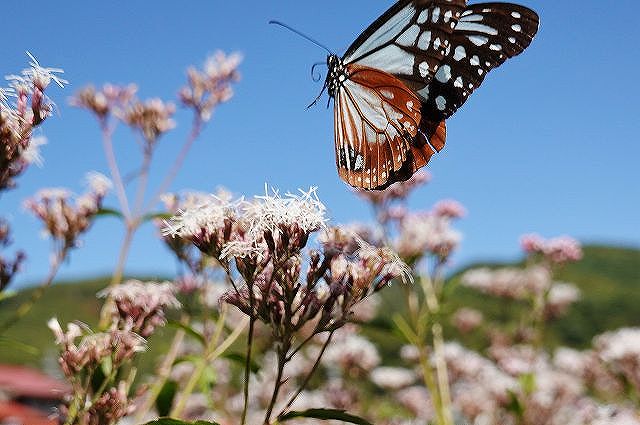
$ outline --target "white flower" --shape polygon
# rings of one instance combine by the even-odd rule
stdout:
[[[288,193],[282,198],[278,191],[273,188],[270,196],[265,185],[265,195],[255,197],[254,201],[243,203],[242,208],[244,217],[251,225],[250,232],[262,237],[265,231],[271,231],[274,235],[280,233],[282,227],[298,226],[304,233],[310,233],[325,227],[326,220],[325,214],[327,209],[317,196],[316,187],[311,187],[307,192],[300,190],[300,195]]]
[[[373,383],[382,388],[386,389],[395,390],[406,387],[414,383],[416,379],[416,375],[412,370],[396,367],[379,367],[370,372],[370,377]]]
[[[619,361],[627,358],[640,360],[640,328],[623,328],[618,330],[605,333],[594,338],[594,345],[598,350],[601,358],[605,361]]]
[[[69,81],[59,78],[56,74],[64,73],[64,70],[59,68],[50,68],[42,67],[31,53],[27,51],[26,53],[31,60],[28,64],[32,67],[23,71],[22,74],[26,77],[31,78],[34,82],[42,88],[46,87],[53,81],[63,89],[65,84]]]
[[[25,149],[21,152],[21,157],[26,163],[31,164],[35,164],[38,166],[43,166],[43,160],[40,154],[39,147],[43,145],[47,144],[47,139],[43,136],[35,136],[30,139],[29,143]]]
[[[179,210],[177,215],[164,222],[164,227],[162,231],[163,236],[177,236],[187,238],[200,234],[202,232],[212,234],[224,226],[225,220],[229,218],[234,218],[237,214],[237,203],[240,201],[232,202],[218,198],[210,194],[206,203],[191,207],[183,210]]]
[[[90,171],[92,172],[87,173],[86,178],[88,185],[93,192],[99,196],[103,197],[112,188],[112,184],[111,180],[101,173],[94,171]]]

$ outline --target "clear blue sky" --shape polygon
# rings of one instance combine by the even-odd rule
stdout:
[[[50,143],[43,148],[44,168],[31,168],[19,182],[20,188],[1,197],[0,213],[11,218],[17,246],[27,249],[30,258],[19,282],[31,282],[43,276],[48,266],[48,242],[40,238],[39,223],[20,209],[21,201],[42,186],[66,186],[78,191],[85,171],[107,171],[96,124],[86,112],[68,107],[66,98],[87,83],[138,83],[141,95],[173,99],[189,64],[199,64],[216,49],[243,52],[242,77],[233,100],[220,108],[188,159],[188,164],[172,189],[212,190],[220,184],[239,194],[261,193],[265,181],[284,190],[317,185],[335,223],[367,219],[370,211],[339,181],[334,162],[332,111],[322,107],[304,110],[322,87],[310,79],[310,64],[326,59],[324,51],[266,22],[271,19],[282,19],[342,52],[369,23],[393,3],[389,0],[229,2],[225,1],[68,2],[4,0],[2,4],[3,26],[0,73],[14,73],[26,65],[25,49],[33,52],[43,65],[64,67],[70,87],[49,92],[59,105],[59,114],[43,126]],[[640,106],[640,86],[635,82],[640,64],[640,31],[635,14],[637,0],[600,1],[521,0],[541,15],[542,28],[528,51],[489,74],[483,85],[449,122],[447,148],[429,166],[434,181],[412,198],[412,207],[426,208],[439,198],[456,198],[466,205],[470,215],[459,224],[465,238],[455,264],[481,259],[508,259],[517,256],[519,234],[536,231],[547,237],[566,233],[582,240],[640,245]],[[62,271],[62,277],[87,276],[111,271],[122,235],[113,219],[99,221]],[[171,258],[156,240],[151,225],[139,232],[127,267],[130,273],[168,274],[174,270]],[[161,142],[159,157],[164,164],[175,154],[188,126],[188,117],[178,114],[179,128]],[[124,170],[133,170],[138,148],[124,136],[119,151]]]

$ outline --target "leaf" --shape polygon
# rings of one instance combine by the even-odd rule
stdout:
[[[395,314],[393,317],[393,321],[396,327],[400,334],[410,343],[416,345],[416,341],[418,340],[418,337],[404,318],[399,314]]]
[[[144,223],[155,219],[160,219],[167,220],[173,216],[173,214],[164,212],[158,212],[154,213],[149,213],[142,216],[140,220],[140,223]]]
[[[167,380],[161,389],[155,401],[155,405],[158,413],[160,416],[164,416],[168,415],[171,409],[178,387],[178,385],[175,381]]]
[[[164,417],[144,424],[145,425],[221,425],[216,422],[200,421],[202,420],[191,422],[172,418]]]
[[[236,353],[226,353],[221,357],[223,357],[236,363],[243,367],[245,366],[246,362],[246,357],[244,354]],[[260,369],[260,365],[252,359],[249,366],[252,373],[257,373]]]
[[[295,418],[302,417],[326,420],[339,420],[358,425],[373,425],[372,423],[360,417],[346,413],[344,410],[332,409],[325,409],[318,408],[314,409],[310,409],[303,411],[291,411],[277,418],[282,422]]]
[[[113,216],[122,219],[124,219],[124,215],[119,211],[115,209],[109,208],[100,208],[96,214],[96,216]]]
[[[181,329],[188,334],[200,342],[204,346],[206,345],[206,341],[204,336],[193,328],[186,324],[175,321],[168,321],[167,326],[176,328]]]

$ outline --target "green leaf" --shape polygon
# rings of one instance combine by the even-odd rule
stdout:
[[[243,367],[245,366],[246,362],[246,357],[244,354],[236,353],[225,353],[222,357],[232,361]],[[257,373],[260,369],[260,365],[252,359],[249,366],[252,373]]]
[[[408,342],[417,346],[416,341],[418,340],[418,336],[415,333],[411,327],[404,318],[399,314],[395,314],[393,317],[393,321],[396,327],[399,332],[406,340]]]
[[[119,211],[115,209],[109,208],[100,208],[96,214],[96,216],[113,216],[122,219],[124,219],[124,215]]]
[[[358,425],[373,425],[372,423],[360,417],[346,413],[344,410],[332,409],[322,409],[318,408],[316,409],[310,409],[303,411],[291,411],[280,417],[278,419],[282,422],[295,418],[302,417],[326,420],[339,420]]]
[[[164,417],[144,424],[145,425],[220,425],[219,423],[215,422],[202,421],[200,420],[192,422],[176,419]]]
[[[155,401],[155,405],[158,413],[160,416],[164,416],[168,415],[171,409],[176,393],[178,389],[178,384],[174,381],[168,379],[163,386]]]
[[[176,328],[181,329],[189,335],[196,339],[198,341],[204,346],[206,345],[206,341],[204,336],[200,333],[188,325],[175,321],[169,321],[167,324],[168,326]]]
[[[144,223],[155,219],[160,219],[167,220],[173,216],[173,214],[165,212],[158,212],[154,213],[149,213],[142,216],[140,220],[140,223]]]

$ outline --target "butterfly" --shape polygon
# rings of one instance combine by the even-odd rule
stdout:
[[[334,100],[334,123],[336,163],[339,176],[351,186],[369,190],[381,190],[396,182],[407,180],[420,168],[426,165],[434,154],[444,148],[446,137],[446,120],[462,106],[473,91],[479,87],[488,72],[502,64],[505,60],[521,53],[529,46],[539,27],[539,17],[534,11],[519,5],[507,3],[483,3],[467,5],[465,0],[400,0],[369,26],[353,43],[342,57],[330,53],[327,58],[328,69],[325,85],[330,98]]]

